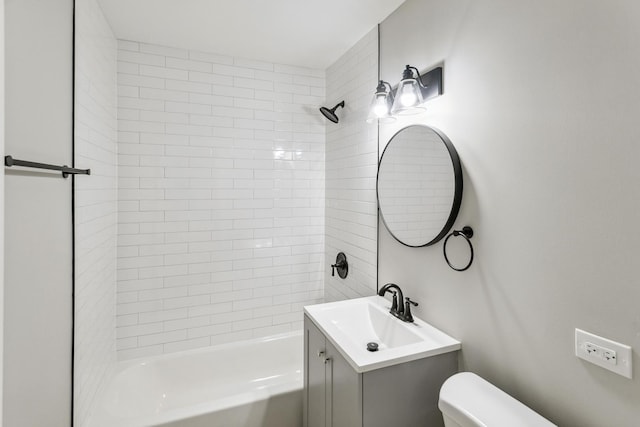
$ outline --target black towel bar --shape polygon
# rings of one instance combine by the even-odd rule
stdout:
[[[62,172],[62,176],[66,178],[71,174],[83,174],[90,175],[90,169],[83,169],[71,168],[65,165],[61,166],[47,164],[15,159],[12,156],[8,155],[5,158],[5,166],[10,167],[14,166],[18,166],[50,170],[58,171]]]

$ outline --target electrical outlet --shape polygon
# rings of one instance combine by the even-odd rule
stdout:
[[[576,328],[575,331],[575,352],[576,356],[594,364],[628,378],[632,378],[632,351],[631,347],[587,332]]]
[[[617,363],[616,351],[608,349],[605,349],[602,354],[603,359],[607,362],[613,365],[616,365]]]
[[[589,356],[601,358],[603,357],[603,349],[600,347],[594,344],[589,342],[585,342],[584,345],[584,349]]]

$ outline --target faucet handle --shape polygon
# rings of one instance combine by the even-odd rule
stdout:
[[[418,302],[416,302],[410,299],[409,297],[405,297],[405,299],[406,303],[410,304],[414,306],[418,306],[419,305]]]
[[[398,307],[398,303],[397,292],[395,291],[391,291],[392,293],[392,302],[391,311],[393,312],[397,312]]]
[[[411,311],[411,305],[416,306],[420,305],[417,302],[413,301],[408,297],[405,297],[405,309],[403,315],[404,320],[407,322],[413,322],[414,320]]]

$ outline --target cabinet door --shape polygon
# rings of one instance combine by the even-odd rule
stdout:
[[[327,389],[327,427],[357,427],[362,426],[362,374],[355,373],[355,371],[331,343],[327,340],[326,347],[328,362],[326,365],[327,379],[326,385]]]
[[[324,336],[305,315],[304,321],[305,335],[305,355],[304,359],[305,363],[304,384],[304,427],[326,427],[326,396],[325,361],[326,357],[325,340]]]

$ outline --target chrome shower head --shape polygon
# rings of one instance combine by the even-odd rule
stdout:
[[[335,112],[338,107],[343,107],[344,109],[345,103],[346,102],[342,101],[341,102],[337,104],[337,105],[330,109],[326,107],[320,107],[320,112],[329,120],[334,123],[338,123],[340,119],[336,116]]]

